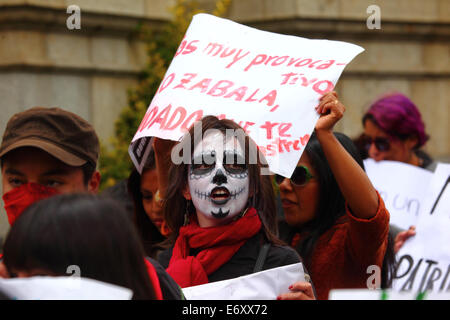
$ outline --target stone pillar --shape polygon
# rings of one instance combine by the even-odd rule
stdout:
[[[34,106],[60,107],[78,114],[93,124],[102,142],[108,144],[110,138],[113,134],[113,127],[120,111],[127,106],[127,90],[136,85],[138,74],[146,64],[146,46],[136,38],[136,30],[139,23],[157,28],[161,26],[162,22],[170,18],[169,6],[173,5],[173,1],[157,0],[11,0],[0,0],[0,103],[0,130],[3,134],[7,122],[12,115]],[[81,10],[81,29],[68,30],[66,21],[72,13],[67,13],[68,5],[78,5]],[[9,227],[2,204],[0,211],[0,237],[4,236]]]

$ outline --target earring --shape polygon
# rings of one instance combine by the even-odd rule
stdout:
[[[189,208],[188,208],[190,204],[190,201],[188,201],[184,215],[184,221],[183,226],[187,226],[188,225],[190,221],[189,220],[190,213],[189,212]]]

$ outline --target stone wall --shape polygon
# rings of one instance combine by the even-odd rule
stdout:
[[[134,31],[140,22],[156,27],[171,16],[167,9],[174,1],[151,0],[0,0],[0,132],[4,131],[7,120],[15,113],[37,105],[62,107],[79,114],[94,125],[102,141],[106,144],[113,131],[113,123],[121,109],[127,105],[127,89],[135,85],[138,72],[145,65],[145,46],[136,39]],[[353,137],[361,131],[361,117],[368,105],[380,95],[388,91],[397,90],[411,97],[423,114],[427,130],[431,138],[425,149],[438,159],[450,161],[450,33],[450,0],[235,0],[229,11],[231,19],[260,29],[311,38],[320,38],[352,42],[366,48],[345,70],[336,88],[348,110],[338,129]],[[81,6],[81,30],[68,30],[66,26],[66,7],[73,4]],[[378,5],[381,10],[381,29],[368,30],[366,23],[368,5]],[[4,212],[0,212],[0,236],[6,232],[8,225]],[[214,0],[203,0],[197,2],[211,8]]]

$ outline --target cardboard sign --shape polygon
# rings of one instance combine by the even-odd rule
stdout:
[[[425,204],[417,222],[415,236],[407,240],[397,255],[398,267],[393,285],[393,288],[399,291],[424,292],[450,292],[450,189],[449,185],[450,173],[450,164],[438,164],[427,192],[425,193],[426,197]]]
[[[291,176],[319,117],[315,109],[322,95],[333,90],[345,66],[364,49],[352,44],[338,41],[314,40],[262,31],[227,20],[204,14],[197,14],[193,19],[178,50],[133,139],[129,149],[130,155],[138,170],[142,169],[142,162],[149,147],[150,139],[141,142],[141,138],[156,136],[162,138],[178,141],[196,121],[207,115],[230,119],[241,125],[264,153],[272,171],[287,177]]]
[[[289,292],[289,286],[298,281],[305,281],[303,265],[299,263],[271,269],[232,279],[228,280],[214,282],[202,285],[184,288],[183,292],[187,300],[275,300],[278,295]]]
[[[397,161],[381,161],[377,162],[370,158],[363,161],[368,176],[374,186],[381,195],[390,214],[390,223],[405,230],[411,226],[416,225],[419,214],[425,204],[425,195],[429,187],[433,173],[422,168]]]
[[[58,277],[36,276],[37,277],[23,278],[0,279],[0,291],[12,300],[130,300],[133,294],[130,289],[91,279],[78,277]]]

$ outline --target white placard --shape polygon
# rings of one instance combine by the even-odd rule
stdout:
[[[8,296],[12,300],[130,300],[133,294],[130,289],[86,278],[76,277],[58,277],[36,276],[38,277],[4,279],[0,279],[0,291]]]
[[[206,115],[215,115],[221,118],[231,119],[240,124],[255,141],[266,157],[272,171],[290,178],[319,117],[315,109],[321,96],[334,88],[342,72],[355,56],[365,50],[360,47],[346,42],[323,40],[314,40],[262,31],[207,14],[197,14],[193,19],[178,50],[133,139],[129,149],[131,157],[137,168],[141,168],[149,140],[139,143],[140,138],[153,136],[178,141],[192,124]]]
[[[422,168],[397,161],[381,161],[377,162],[370,158],[363,161],[368,176],[374,186],[378,191],[383,199],[390,214],[390,223],[405,230],[411,226],[416,225],[419,215],[425,204],[426,194],[433,176],[433,173]]]
[[[289,292],[289,286],[296,282],[305,281],[303,265],[298,263],[267,270],[236,278],[227,280],[214,282],[202,285],[184,288],[183,292],[187,300],[275,300],[281,294]]]
[[[450,292],[450,186],[448,186],[450,174],[450,164],[438,164],[428,190],[425,194],[426,198],[416,226],[416,235],[406,241],[398,253],[397,258],[399,265],[393,285],[393,288],[399,291],[404,291],[421,292],[425,291],[438,292]]]
[[[379,290],[357,289],[335,289],[330,291],[329,296],[329,300],[450,300],[450,293],[433,293],[433,292],[422,295],[410,292],[398,292],[394,290],[384,290],[386,291]]]

